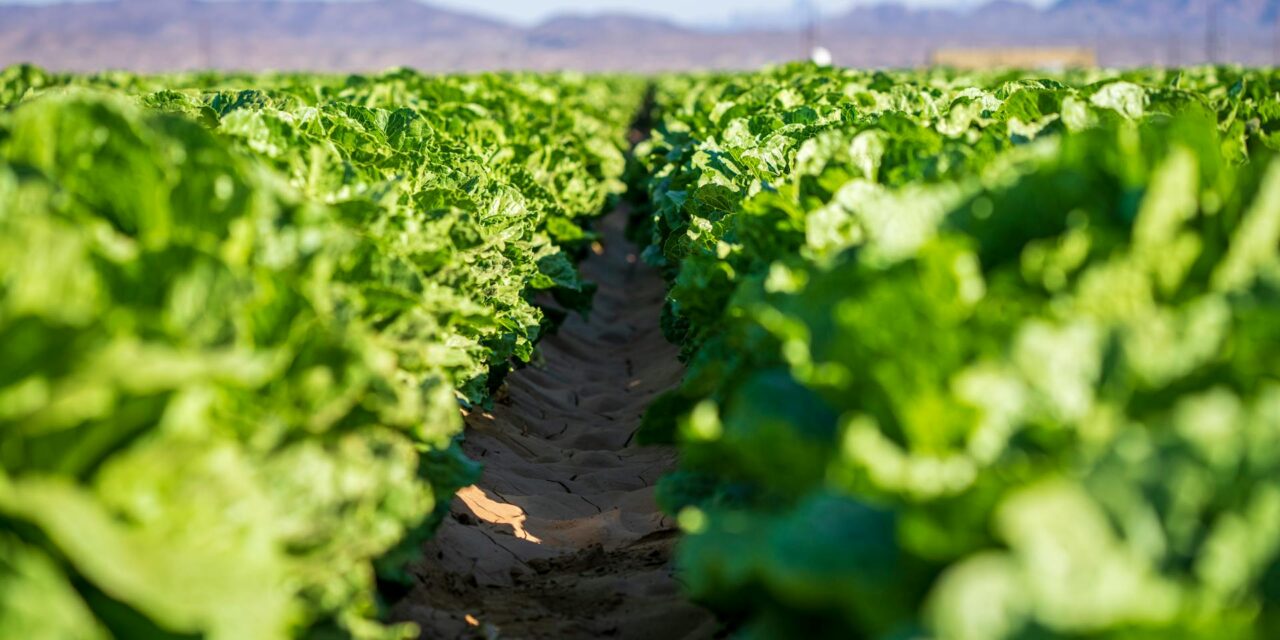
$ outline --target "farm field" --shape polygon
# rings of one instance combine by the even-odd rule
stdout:
[[[671,284],[662,326],[690,364],[682,386],[654,402],[639,436],[645,442],[679,443],[683,464],[659,486],[659,499],[689,533],[677,558],[688,591],[749,637],[930,637],[964,639],[1055,637],[1265,638],[1277,635],[1280,418],[1276,357],[1280,344],[1280,164],[1274,160],[1280,85],[1272,71],[1082,72],[1043,80],[1025,74],[867,73],[789,67],[748,76],[670,77],[657,83],[657,133],[636,151],[645,208],[635,233]]]
[[[1280,168],[1280,74],[1236,67],[1063,73],[848,70],[796,64],[747,73],[642,76],[518,73],[429,76],[406,70],[351,76],[303,74],[63,75],[21,65],[0,72],[0,638],[944,638],[1270,638],[1280,633]]]
[[[515,75],[431,78],[404,71],[377,77],[55,77],[32,68],[11,68],[3,74],[0,167],[0,342],[3,346],[0,512],[3,518],[0,637],[390,638],[415,633],[409,627],[380,624],[376,586],[412,585],[404,566],[447,512],[453,491],[472,483],[480,470],[456,445],[464,424],[458,408],[486,407],[510,365],[531,360],[535,342],[567,313],[587,309],[593,289],[573,267],[595,238],[583,226],[623,191],[625,134],[645,85],[634,79]]]

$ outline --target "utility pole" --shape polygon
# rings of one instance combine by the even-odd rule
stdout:
[[[1206,62],[1211,65],[1216,65],[1219,61],[1218,21],[1219,19],[1219,6],[1217,0],[1209,0],[1207,6],[1205,44]]]
[[[197,34],[197,42],[200,71],[211,71],[213,66],[212,39],[207,16],[201,18],[197,18],[196,24]]]
[[[1273,65],[1280,65],[1280,13],[1278,13],[1273,27],[1272,38],[1272,59],[1271,61]]]
[[[814,0],[797,0],[795,10],[802,22],[802,31],[803,37],[801,59],[806,60],[810,59],[817,46],[817,12]]]

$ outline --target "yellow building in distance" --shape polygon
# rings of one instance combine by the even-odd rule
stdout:
[[[969,70],[1000,68],[1021,68],[1051,70],[1079,68],[1089,68],[1097,66],[1097,55],[1093,49],[1082,47],[993,47],[991,48],[943,48],[935,50],[929,55],[929,63],[934,66],[941,66]]]

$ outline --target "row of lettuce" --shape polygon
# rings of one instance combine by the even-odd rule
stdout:
[[[444,511],[452,493],[478,473],[454,444],[462,428],[458,405],[482,404],[508,364],[529,359],[537,339],[558,319],[538,294],[554,295],[565,309],[586,308],[592,289],[578,278],[575,262],[593,238],[583,224],[621,194],[626,130],[645,87],[638,80],[561,75],[485,75],[439,78],[401,71],[370,77],[197,75],[153,78],[116,74],[77,78],[18,66],[0,73],[0,504],[0,638],[400,638],[416,633],[410,626],[380,624],[375,582],[406,580],[403,568]]]
[[[873,73],[791,66],[753,74],[669,77],[656,88],[656,131],[639,150],[631,177],[644,198],[632,229],[672,284],[662,324],[690,363],[686,381],[647,412],[642,439],[680,443],[683,468],[660,484],[660,499],[689,533],[678,559],[691,595],[719,612],[744,637],[916,638],[1260,638],[1280,635],[1280,160],[1280,73],[1206,68],[1181,72],[1073,73],[1046,80],[1022,74]]]

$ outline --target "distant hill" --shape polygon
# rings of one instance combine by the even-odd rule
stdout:
[[[563,15],[554,17],[528,30],[525,39],[533,47],[563,48],[581,46],[585,44],[621,40],[632,41],[649,38],[688,37],[693,33],[668,21],[630,14],[608,13],[587,15]]]
[[[1226,33],[1274,31],[1280,15],[1280,0],[1062,0],[1045,9],[1038,9],[1028,4],[1006,0],[996,0],[971,11],[928,9],[914,10],[891,4],[875,5],[856,8],[834,18],[830,23],[846,33],[886,34],[956,34],[1029,38],[1075,36],[1079,37],[1190,34],[1202,34],[1210,17],[1210,6],[1217,4],[1217,25]]]
[[[378,0],[354,2],[285,2],[270,0],[246,0],[211,2],[191,0],[114,0],[98,2],[39,5],[0,5],[0,17],[6,18],[2,29],[10,31],[19,26],[110,36],[138,36],[163,35],[166,30],[206,24],[213,35],[235,37],[284,36],[294,38],[342,38],[354,35],[379,38],[391,42],[411,41],[423,37],[465,38],[479,36],[508,35],[516,29],[503,23],[469,14],[442,9],[411,0]]]
[[[522,68],[647,71],[696,68],[743,68],[800,57],[803,40],[793,20],[738,18],[736,28],[693,29],[646,17],[625,14],[563,15],[529,28],[407,0],[328,2],[253,0],[207,2],[196,0],[116,0],[78,4],[0,5],[0,65],[29,61],[56,69],[87,70],[121,68],[149,71],[212,68],[355,71],[407,66],[439,71]],[[864,6],[822,19],[819,38],[841,64],[859,66],[908,66],[922,64],[934,48],[1024,45],[1082,45],[1097,49],[1101,62],[1108,65],[1187,64],[1204,61],[1213,42],[1220,59],[1255,64],[1276,62],[1280,0],[1220,0],[1214,20],[1221,34],[1214,40],[1205,35],[1211,0],[1062,0],[1043,11],[1019,2],[999,0],[973,10],[912,9],[890,3]]]
[[[1280,0],[1062,0],[1043,10],[1024,3],[997,0],[972,10],[913,9],[891,4],[859,7],[824,21],[823,30],[838,43],[871,37],[877,41],[924,41],[927,48],[966,46],[1035,45],[1043,46],[1078,45],[1096,49],[1103,65],[1195,64],[1208,60],[1212,46],[1216,61],[1252,64],[1280,64]],[[1209,38],[1208,25],[1215,25],[1216,38]]]
[[[383,0],[364,2],[283,2],[268,0],[248,0],[233,2],[204,2],[192,0],[116,0],[100,2],[46,5],[0,5],[0,62],[32,61],[58,68],[87,69],[114,67],[148,70],[179,69],[208,66],[239,68],[309,68],[336,69],[386,66],[389,61],[430,43],[425,52],[448,46],[476,47],[520,37],[520,30],[510,25],[464,13],[445,10],[409,0]],[[458,64],[456,49],[441,61],[447,66]]]

